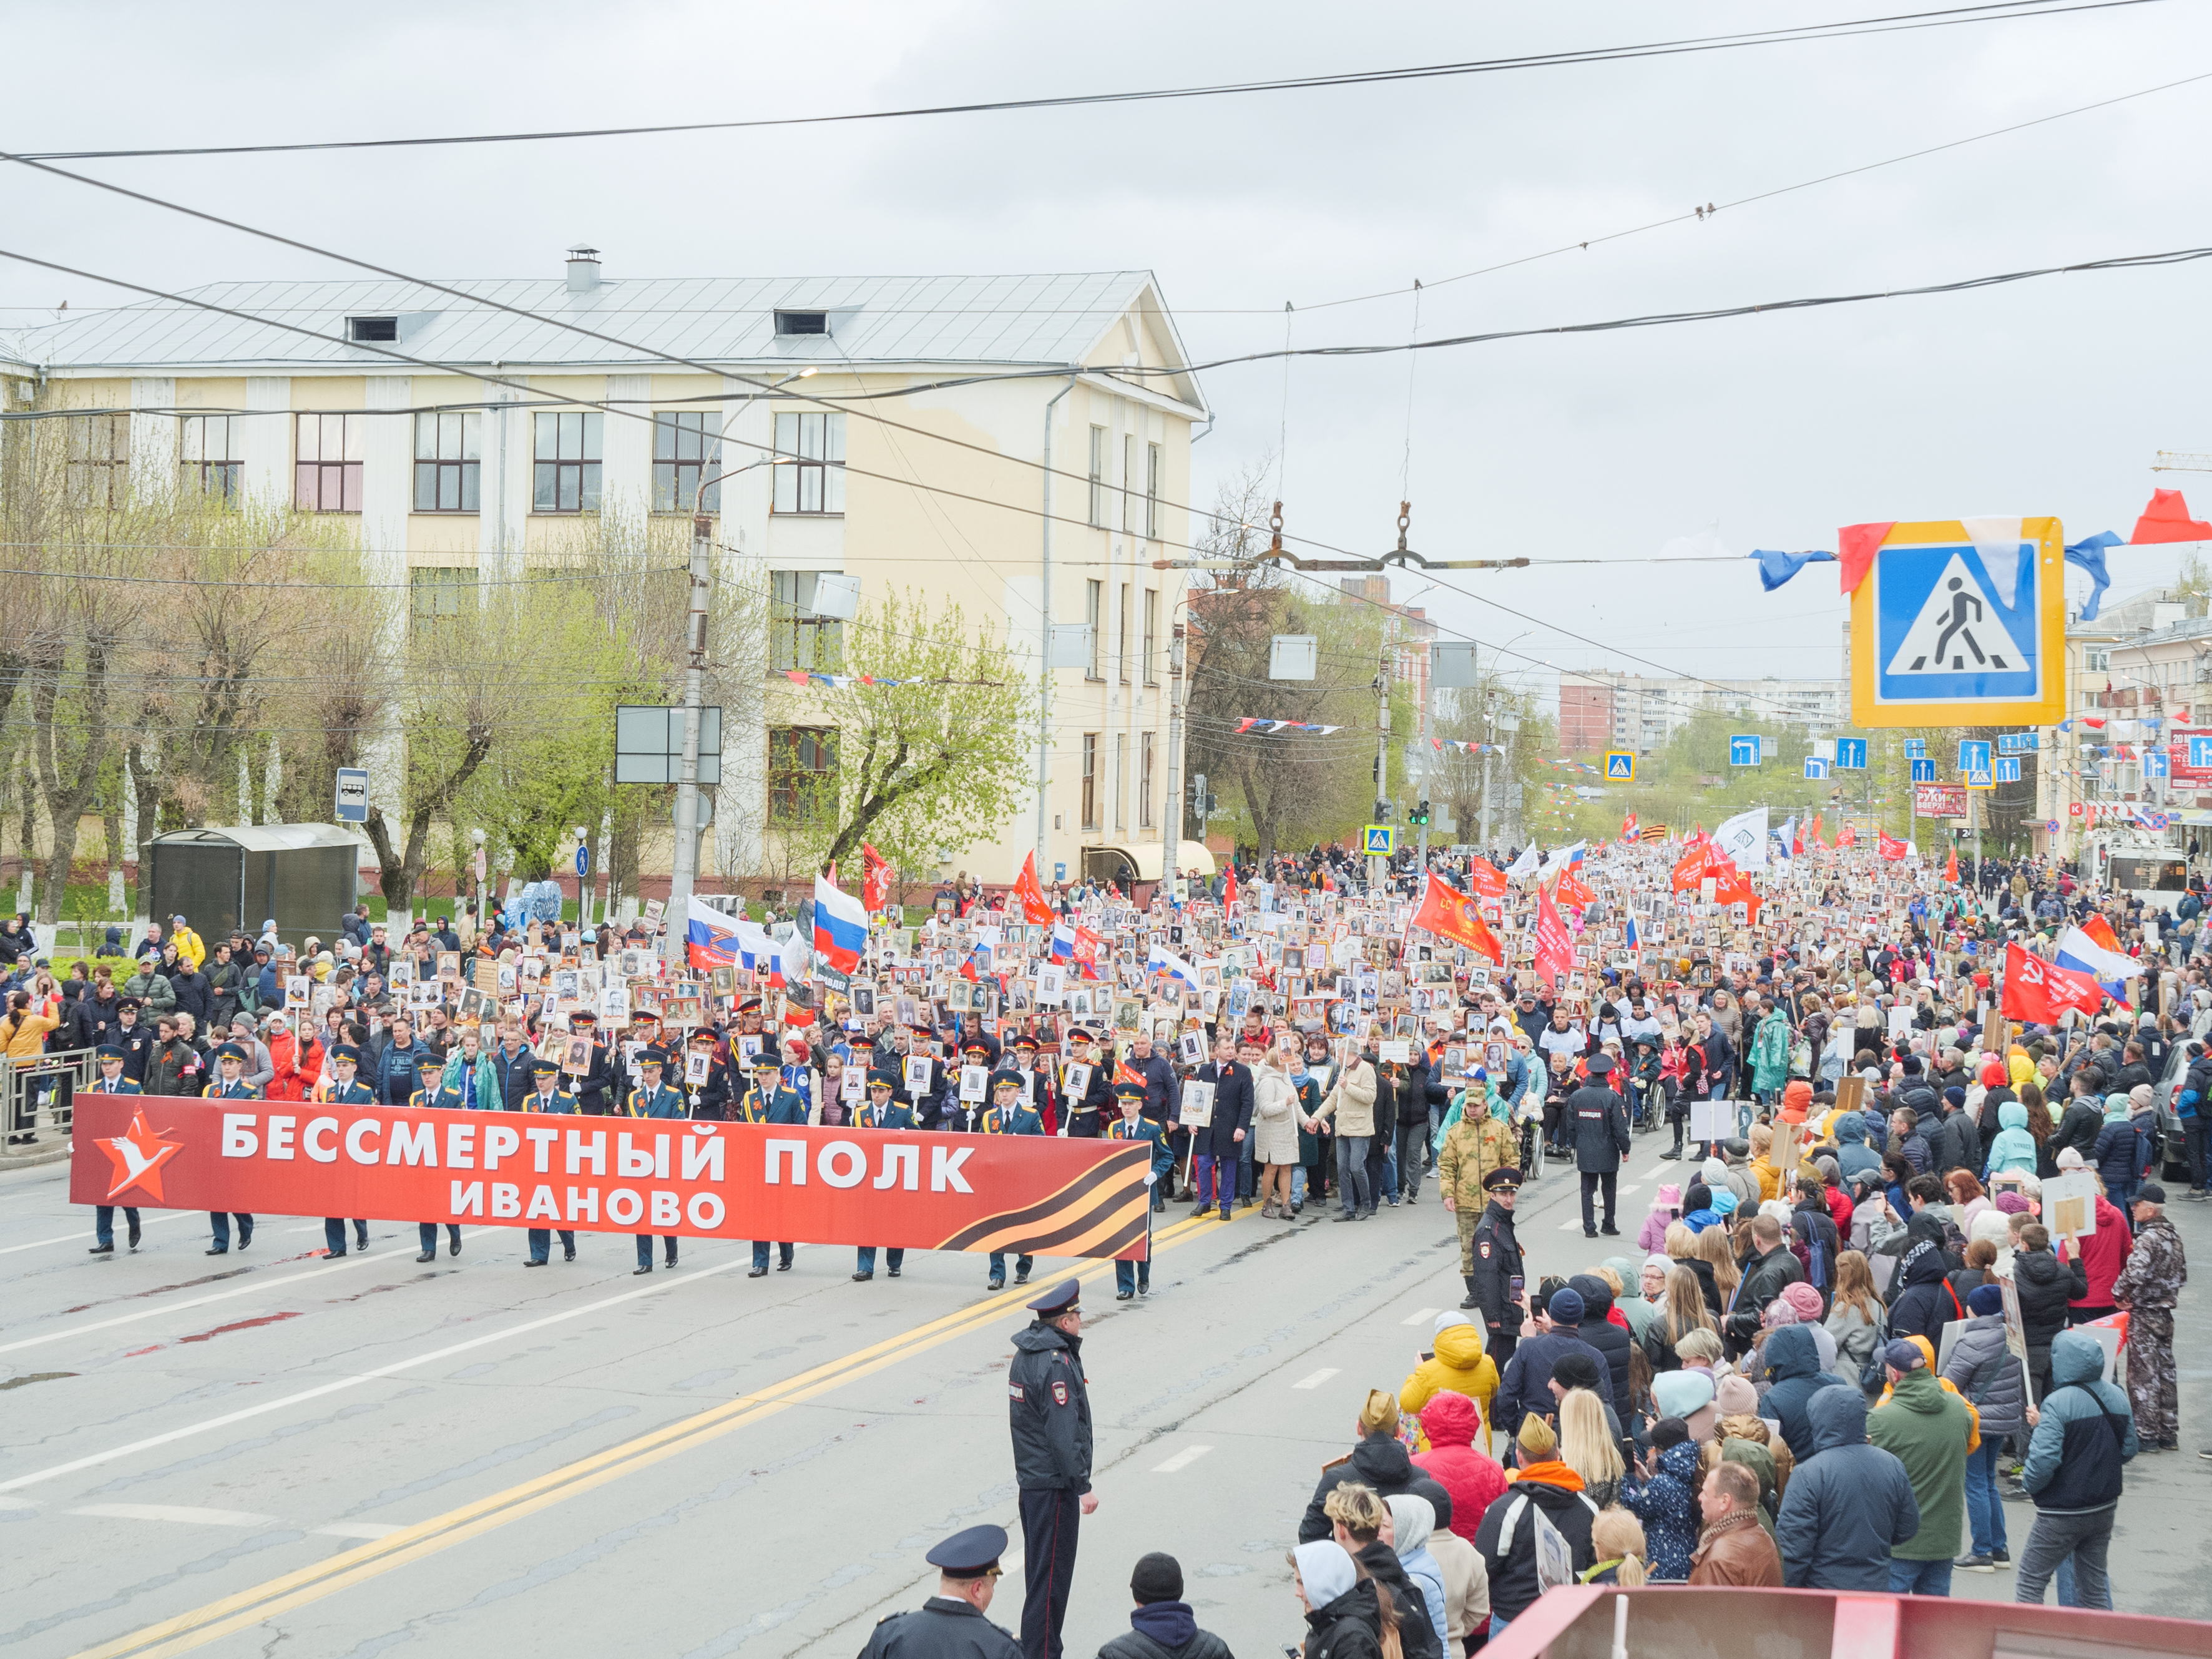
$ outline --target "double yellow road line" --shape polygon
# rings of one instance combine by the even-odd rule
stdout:
[[[767,1418],[1000,1320],[1036,1292],[1028,1286],[1000,1293],[793,1376],[425,1521],[78,1654],[74,1659],[167,1659],[473,1539]],[[1175,1222],[1153,1236],[1153,1256],[1209,1229],[1209,1218],[1194,1217]],[[1086,1284],[1111,1276],[1112,1261],[1094,1261],[1077,1268],[1073,1275]]]

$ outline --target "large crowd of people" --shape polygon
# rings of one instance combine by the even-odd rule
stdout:
[[[111,1090],[1148,1140],[1156,1208],[1358,1223],[1423,1202],[1425,1176],[1456,1225],[1464,1297],[1402,1386],[1367,1395],[1351,1452],[1322,1476],[1291,1554],[1312,1656],[1473,1651],[1557,1581],[1771,1584],[1945,1595],[1955,1572],[2013,1572],[2018,1599],[2110,1607],[2107,1551],[2130,1460],[2179,1446],[2172,1331],[2186,1267],[2164,1182],[2170,1169],[2203,1198],[2212,993],[2194,892],[2179,916],[2026,859],[1979,884],[1818,841],[1775,849],[1748,901],[1682,878],[1680,843],[1564,849],[1542,864],[1462,855],[1372,884],[1340,854],[1270,863],[1144,902],[1091,884],[1028,897],[953,888],[920,923],[878,914],[859,972],[789,984],[723,963],[669,968],[647,930],[584,932],[523,919],[371,924],[364,906],[327,945],[236,934],[208,946],[180,917],[132,944],[129,964],[52,968],[20,951],[0,1036],[10,1053],[90,1046]],[[2087,924],[2130,965],[2099,1008],[2042,1021],[2005,1018],[2007,948],[2051,960],[2063,930]],[[1558,1274],[1513,1230],[1520,1191],[1571,1167],[1586,1237],[1624,1241],[1599,1267]],[[1680,1170],[1641,1216],[1619,1216],[1615,1179],[1638,1135]],[[1433,879],[1486,921],[1489,948],[1412,925]],[[1139,1570],[1139,1631],[1175,1625],[1170,1604],[1170,1559]],[[1544,914],[1564,911],[1572,945],[1565,970],[1535,972]],[[1122,1265],[1118,1296],[1150,1293],[1143,1263]]]

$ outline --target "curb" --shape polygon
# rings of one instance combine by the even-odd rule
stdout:
[[[0,1153],[0,1173],[68,1160],[70,1155],[70,1146],[66,1141],[25,1151]]]

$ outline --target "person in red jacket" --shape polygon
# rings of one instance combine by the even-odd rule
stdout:
[[[1487,1509],[1505,1491],[1508,1482],[1505,1472],[1496,1460],[1471,1444],[1481,1426],[1479,1411],[1470,1396],[1444,1390],[1435,1395],[1420,1411],[1419,1421],[1431,1449],[1413,1457],[1412,1462],[1443,1486],[1452,1500],[1449,1529],[1471,1543]]]
[[[2063,1263],[2078,1255],[2088,1280],[2084,1296],[2069,1300],[2068,1325],[2078,1326],[2116,1311],[2112,1286],[2125,1266],[2134,1241],[2127,1215],[2100,1192],[2094,1200],[2095,1231],[2075,1240],[2057,1242],[2058,1258]],[[2086,1166],[2078,1150],[2070,1146],[2059,1154],[2057,1164],[2062,1173],[2073,1173]]]
[[[266,1099],[303,1102],[321,1075],[323,1057],[320,1047],[311,1035],[303,1045],[286,1024],[280,1020],[270,1023],[264,1037],[270,1056],[274,1077],[264,1091]]]

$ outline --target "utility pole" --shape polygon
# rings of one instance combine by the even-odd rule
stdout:
[[[672,960],[681,962],[689,929],[689,905],[696,881],[698,842],[698,768],[701,745],[703,677],[707,653],[708,603],[713,523],[702,509],[695,514],[690,567],[690,597],[688,656],[684,693],[684,739],[675,811],[675,830],[670,899],[665,921],[666,949]]]
[[[1388,638],[1379,652],[1377,673],[1374,684],[1377,702],[1377,744],[1375,775],[1375,823],[1389,822],[1389,804],[1387,796],[1388,754],[1390,728],[1389,712],[1389,690],[1393,644]],[[1370,892],[1382,890],[1387,880],[1387,860],[1371,854],[1367,859],[1367,878]]]
[[[1418,841],[1419,867],[1423,872],[1427,872],[1430,839],[1431,748],[1431,744],[1434,680],[1434,655],[1431,648],[1425,653],[1420,716],[1420,743],[1419,746],[1421,775],[1419,788],[1420,816]]]
[[[1495,747],[1493,719],[1496,693],[1492,690],[1485,694],[1484,705],[1481,800],[1479,838],[1483,856],[1488,858],[1491,848],[1492,750]]]
[[[1172,896],[1177,880],[1179,845],[1184,819],[1180,791],[1180,765],[1184,686],[1185,626],[1179,623],[1172,627],[1170,655],[1170,691],[1164,797],[1167,809],[1164,813],[1163,889]]]

